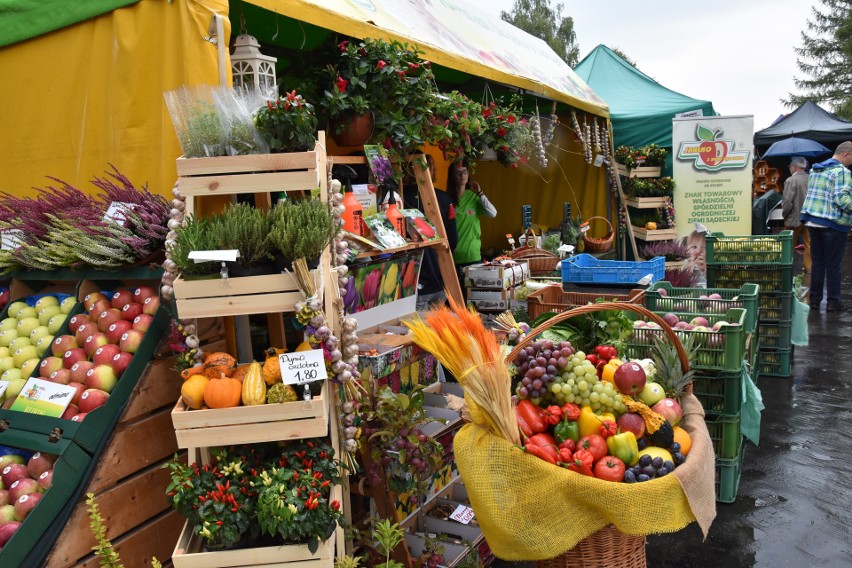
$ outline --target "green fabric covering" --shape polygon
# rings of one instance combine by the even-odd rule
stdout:
[[[761,418],[761,412],[765,407],[762,400],[762,396],[761,392],[752,379],[749,373],[748,364],[744,361],[742,371],[742,377],[741,381],[742,389],[742,398],[743,402],[741,414],[741,430],[742,434],[756,445],[759,445]]]
[[[0,0],[0,20],[4,23],[0,28],[0,47],[9,45],[29,39],[63,28],[137,2],[140,0],[90,0],[80,1],[58,0]]]
[[[693,99],[664,87],[628,63],[604,45],[599,45],[586,56],[574,69],[575,73],[589,85],[606,102],[610,109],[615,145],[644,146],[653,143],[670,149],[672,145],[672,119],[675,114],[702,109],[704,116],[716,116],[711,101]]]

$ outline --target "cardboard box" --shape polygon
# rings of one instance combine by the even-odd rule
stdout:
[[[373,379],[378,381],[380,386],[389,385],[396,392],[408,390],[415,384],[430,384],[437,379],[437,362],[434,356],[413,343],[406,327],[397,319],[359,331],[358,337],[359,357],[358,370],[363,371],[369,368]],[[374,349],[377,351],[375,355],[363,354]]]
[[[512,289],[492,289],[468,288],[467,293],[468,302],[472,304],[477,310],[488,311],[504,311],[512,308]]]
[[[517,261],[505,260],[489,264],[473,265],[465,267],[465,285],[472,288],[497,289],[506,289],[520,285],[530,277],[528,262],[524,261]]]

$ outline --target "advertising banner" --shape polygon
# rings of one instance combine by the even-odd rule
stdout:
[[[423,255],[422,249],[395,254],[383,259],[371,259],[352,264],[349,270],[347,284],[340,292],[343,298],[346,314],[353,314],[402,299],[416,296],[420,266]]]
[[[751,235],[751,212],[753,116],[673,118],[673,174],[676,184],[674,192],[674,204],[679,238],[695,232],[696,223],[702,224],[711,232],[722,232],[728,235]]]

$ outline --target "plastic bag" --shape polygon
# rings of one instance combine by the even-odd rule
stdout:
[[[213,90],[213,97],[220,120],[223,126],[225,150],[228,155],[264,154],[269,152],[269,146],[258,132],[253,120],[253,116],[261,104],[265,104],[265,98],[252,89],[241,89],[235,90],[223,87]]]
[[[742,434],[756,445],[760,444],[759,443],[761,418],[761,412],[765,407],[762,401],[762,395],[759,389],[751,378],[747,364],[744,362],[742,370],[743,375],[741,380],[742,396],[743,403],[741,413],[741,428]]]
[[[164,97],[184,156],[190,158],[220,156],[225,154],[225,139],[223,127],[213,97],[213,87],[205,84],[192,87],[183,86],[177,89],[165,92]]]
[[[791,341],[792,345],[801,346],[807,346],[809,342],[808,321],[810,306],[802,302],[798,298],[794,298],[792,318]]]

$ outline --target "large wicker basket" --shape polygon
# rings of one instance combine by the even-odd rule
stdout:
[[[515,260],[523,260],[527,262],[532,276],[543,276],[548,275],[555,271],[559,265],[560,259],[557,255],[537,246],[537,237],[535,233],[532,229],[528,229],[524,234],[526,238],[525,246],[517,248],[510,252],[507,256]]]
[[[597,219],[602,220],[606,223],[608,230],[607,234],[601,238],[588,236],[590,231],[584,232],[583,239],[585,246],[584,251],[590,253],[599,253],[608,251],[612,246],[614,238],[614,230],[609,220],[604,217],[596,216],[588,219],[585,223],[589,223],[593,220]]]
[[[645,535],[631,535],[623,533],[610,524],[582,540],[573,548],[557,557],[548,560],[534,561],[535,568],[646,568]],[[679,339],[670,326],[659,316],[640,305],[623,302],[607,302],[581,306],[558,314],[539,326],[530,331],[524,339],[516,345],[506,358],[510,363],[516,359],[520,351],[535,340],[542,332],[556,324],[576,316],[600,311],[617,309],[635,312],[641,316],[657,323],[675,346],[684,372],[690,371],[688,357]],[[685,391],[692,392],[691,383]]]

